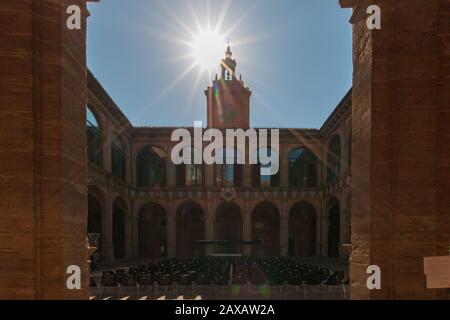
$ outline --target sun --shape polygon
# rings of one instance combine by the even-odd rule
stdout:
[[[224,37],[220,35],[217,31],[209,30],[202,30],[194,36],[191,46],[193,50],[192,55],[194,58],[196,65],[200,66],[203,70],[211,71],[217,68],[220,64],[220,60],[223,56],[225,48],[225,41]]]

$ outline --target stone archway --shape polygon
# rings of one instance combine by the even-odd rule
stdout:
[[[241,241],[243,238],[243,217],[242,212],[240,208],[237,204],[227,202],[222,204],[218,206],[215,212],[215,240],[224,240]],[[241,253],[241,247],[228,248],[221,247],[218,251],[224,253]]]
[[[126,204],[122,199],[118,198],[113,202],[113,235],[114,257],[116,259],[123,259],[125,256],[125,230]]]
[[[101,255],[102,249],[102,216],[104,209],[104,199],[102,195],[96,187],[90,186],[88,188],[88,196],[87,194],[88,202],[87,230],[87,234],[99,234],[100,236],[98,240],[98,246],[97,250],[94,255],[94,259],[99,260]]]
[[[183,204],[178,208],[176,216],[176,252],[178,257],[191,257],[195,256],[195,240],[205,240],[205,215],[203,209],[197,204],[192,202],[188,202]]]
[[[339,201],[335,198],[334,198],[329,201],[328,208],[328,258],[339,258],[340,234],[340,205]]]
[[[252,256],[280,256],[280,216],[278,208],[273,204],[269,202],[262,202],[256,206],[252,213],[252,240],[261,240],[263,243],[261,247],[252,247]]]
[[[289,235],[288,252],[289,256],[298,257],[316,257],[316,211],[311,204],[305,202],[301,202],[294,205],[291,209],[289,215]]]
[[[167,217],[165,209],[160,205],[156,203],[148,203],[139,210],[138,218],[139,230],[138,234],[139,240],[139,257],[143,258],[147,258],[151,257],[156,258],[163,258],[167,256]]]

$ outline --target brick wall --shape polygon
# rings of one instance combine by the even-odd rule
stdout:
[[[0,237],[0,299],[72,299],[87,298],[87,277],[84,271],[83,290],[70,291],[65,288],[67,266],[75,264],[86,270],[85,236],[86,232],[86,151],[85,140],[86,62],[86,6],[83,0],[29,0],[17,1],[1,1],[0,6],[0,67],[1,73],[0,116]],[[77,4],[84,9],[83,29],[75,31],[65,29],[66,7],[72,4]]]
[[[351,265],[352,299],[428,299],[445,297],[445,291],[425,289],[423,256],[447,255],[450,238],[449,219],[450,215],[449,186],[449,91],[449,14],[450,0],[349,1],[342,0],[341,4],[348,4],[355,9],[352,20],[354,31],[353,48],[354,64],[353,107],[352,228],[353,253]],[[378,264],[382,270],[382,290],[367,291],[365,270],[368,264]],[[366,9],[369,4],[378,4],[382,11],[382,30],[369,31],[366,27]]]

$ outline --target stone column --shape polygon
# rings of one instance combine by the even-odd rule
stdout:
[[[329,222],[329,218],[326,198],[321,201],[321,206],[320,210],[318,214],[320,215],[321,235],[320,234],[321,240],[321,251],[320,256],[323,258],[328,258],[328,240]]]
[[[244,173],[244,177],[243,186],[248,188],[252,187],[252,167],[250,164],[246,163],[247,164],[243,165],[244,169],[243,168]]]
[[[289,161],[288,157],[289,155],[289,151],[288,147],[283,145],[284,146],[280,146],[281,150],[280,151],[280,169],[279,167],[280,173],[280,183],[281,187],[288,187],[289,185]]]
[[[243,218],[243,240],[246,241],[251,241],[252,239],[252,222],[251,209],[248,203],[246,202],[244,207]],[[251,247],[245,245],[244,249],[243,254],[249,256],[251,255]]]
[[[114,260],[114,256],[113,233],[113,212],[112,201],[108,201],[105,210],[102,211],[102,225],[101,242],[102,240],[101,249],[101,255],[102,263],[108,265],[113,264]]]
[[[167,215],[167,257],[172,258],[176,256],[176,210],[173,206],[172,204],[168,204]]]
[[[103,151],[102,149],[103,161],[103,167],[107,172],[111,172],[112,170],[111,149],[113,132],[113,127],[110,118],[106,118],[105,125],[106,123],[106,128],[103,128],[102,132],[103,136],[102,139],[102,143]]]
[[[281,256],[286,257],[288,254],[289,232],[289,209],[287,203],[287,199],[285,199],[282,203],[282,207],[280,215],[280,252]]]
[[[212,203],[210,208],[208,205],[206,212],[205,221],[205,232],[206,240],[213,240],[215,239],[214,228],[214,209]]]
[[[125,217],[125,259],[129,259],[133,257],[133,221],[134,217],[132,211],[128,212]]]
[[[214,165],[206,165],[204,166],[205,176],[205,185],[208,187],[213,187],[214,185]]]
[[[133,162],[132,155],[132,147],[129,141],[128,140],[125,148],[126,156],[126,162],[125,160],[126,166],[125,176],[127,184],[133,184],[132,173],[132,168],[134,164]]]
[[[176,185],[176,167],[174,163],[173,163],[169,154],[167,158],[167,186],[170,187],[175,187]]]
[[[132,235],[132,241],[133,245],[132,249],[133,249],[132,253],[132,257],[135,259],[139,258],[139,208],[135,200],[134,199],[132,209],[133,207],[132,213],[133,211],[132,222],[132,230],[133,228]]]

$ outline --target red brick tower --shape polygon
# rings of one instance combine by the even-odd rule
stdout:
[[[249,109],[251,92],[249,88],[245,87],[241,77],[238,80],[236,73],[237,62],[232,57],[230,45],[228,44],[226,55],[225,59],[221,59],[221,79],[217,79],[213,81],[213,85],[205,90],[207,98],[208,127],[220,129],[233,128],[240,128],[244,129],[249,128]]]

